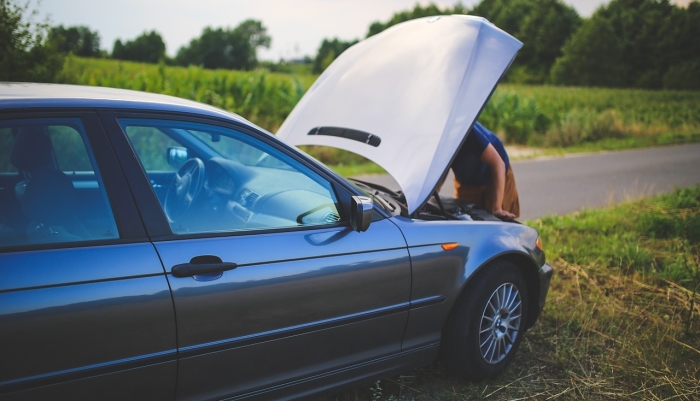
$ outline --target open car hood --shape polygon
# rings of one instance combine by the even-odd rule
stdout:
[[[404,193],[410,214],[425,203],[446,171],[469,130],[503,74],[514,58],[522,43],[481,17],[455,15],[424,18],[401,23],[356,44],[341,54],[314,83],[281,126],[276,135],[292,145],[321,145],[339,148],[359,154],[381,166],[397,181]]]

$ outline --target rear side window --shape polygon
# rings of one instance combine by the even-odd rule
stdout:
[[[20,245],[69,242],[111,239],[119,237],[112,211],[83,126],[79,119],[72,118],[42,119],[0,120],[0,249]]]

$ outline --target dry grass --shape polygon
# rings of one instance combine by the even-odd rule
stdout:
[[[361,388],[323,398],[327,401],[372,400],[602,400],[700,400],[700,325],[697,320],[700,310],[696,301],[691,331],[686,335],[686,322],[690,307],[690,291],[671,282],[655,285],[644,282],[642,277],[634,275],[610,274],[603,269],[574,265],[560,259],[554,262],[556,273],[548,299],[548,304],[539,321],[526,335],[516,358],[504,375],[494,380],[482,383],[468,383],[447,373],[438,363],[410,374],[380,381],[378,385]]]

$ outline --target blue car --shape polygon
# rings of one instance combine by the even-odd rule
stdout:
[[[68,399],[171,400],[255,399],[268,400],[307,398],[428,365],[440,355],[445,365],[468,380],[480,380],[500,374],[512,360],[527,329],[533,325],[543,307],[552,274],[536,230],[515,222],[504,222],[452,199],[439,199],[436,189],[475,119],[522,44],[481,18],[454,16],[422,19],[400,24],[353,47],[336,60],[302,99],[275,136],[231,113],[194,102],[166,96],[107,88],[0,82],[0,400]],[[399,192],[339,176],[295,147],[304,144],[334,146],[358,153],[380,164],[402,186]]]

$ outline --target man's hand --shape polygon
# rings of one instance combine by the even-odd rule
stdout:
[[[515,219],[516,216],[514,214],[499,208],[500,209],[494,209],[492,212],[493,215],[501,219],[506,220],[511,220]]]

